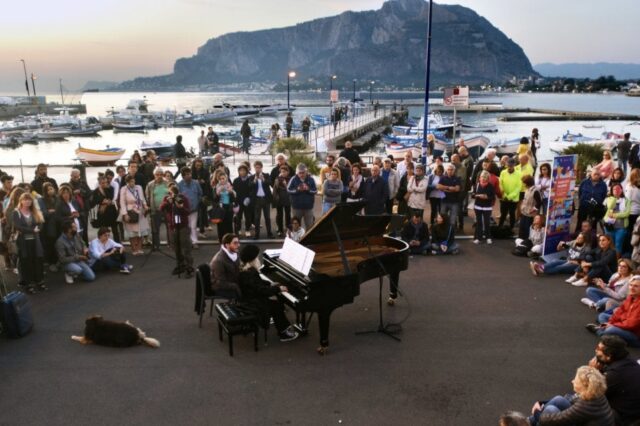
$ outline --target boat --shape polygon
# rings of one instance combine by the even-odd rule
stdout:
[[[437,157],[442,157],[446,154],[448,157],[453,151],[453,142],[450,140],[436,137],[434,140],[434,146],[432,154],[434,158]]]
[[[385,145],[385,153],[388,155],[392,155],[394,159],[399,159],[403,158],[406,153],[411,152],[414,158],[420,158],[422,151],[421,144],[417,143],[413,145],[408,146],[396,143],[392,143]]]
[[[260,108],[256,106],[248,105],[232,105],[228,103],[223,103],[221,108],[226,108],[231,110],[235,113],[237,117],[241,118],[254,117],[260,114]]]
[[[310,118],[316,125],[321,126],[331,124],[331,119],[332,118],[317,114],[312,114],[311,113]]]
[[[583,128],[588,129],[600,129],[604,127],[603,125],[583,125]]]
[[[276,115],[280,113],[285,112],[288,110],[292,111],[296,109],[292,105],[289,109],[285,104],[272,104],[274,105],[270,105],[262,106],[260,108],[260,114],[263,115]]]
[[[457,127],[461,133],[493,133],[498,132],[498,130],[497,126],[475,126],[463,124],[462,125]]]
[[[222,121],[226,121],[233,120],[237,114],[231,109],[230,109],[223,106],[219,107],[214,107],[213,110],[208,110],[201,114],[195,115],[193,119],[194,123],[210,123]]]
[[[515,139],[503,140],[494,140],[489,143],[488,148],[492,148],[496,150],[496,155],[501,156],[506,155],[511,156],[516,154],[519,146],[521,138],[513,138]]]
[[[71,136],[97,136],[98,132],[102,130],[102,126],[99,124],[92,124],[94,125],[82,126],[84,125],[77,126],[73,126],[69,131]]]
[[[564,135],[563,133],[561,140],[564,142],[580,142],[582,143],[592,141],[596,139],[594,138],[586,136],[585,136],[581,133],[574,134],[567,130],[567,131]]]
[[[486,149],[490,142],[489,138],[485,136],[479,135],[464,138],[464,144],[468,151],[470,156],[475,160],[481,157]]]
[[[45,128],[37,131],[35,133],[36,138],[42,140],[61,140],[70,135],[70,128],[59,128],[53,129],[49,128]]]
[[[640,97],[640,87],[637,87],[633,88],[628,91],[627,90],[626,96],[635,97]]]
[[[166,161],[171,160],[174,156],[174,148],[175,144],[170,142],[160,141],[150,142],[152,141],[144,141],[140,146],[140,150],[143,151],[153,150],[156,154],[158,156],[158,160],[162,161]]]
[[[125,152],[125,149],[113,147],[115,148],[109,148],[97,150],[95,149],[84,148],[79,145],[75,152],[78,158],[84,163],[91,166],[107,166],[115,164],[115,162],[121,159]]]
[[[113,124],[114,131],[125,132],[144,132],[146,128],[145,123],[140,121],[128,122],[119,122],[115,121]]]
[[[5,148],[15,148],[20,146],[21,144],[17,139],[16,137],[12,136],[4,135],[0,135],[0,147]]]

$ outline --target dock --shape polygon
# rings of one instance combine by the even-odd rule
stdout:
[[[86,104],[77,103],[71,104],[67,103],[63,104],[57,103],[46,103],[35,102],[31,103],[8,105],[0,104],[0,120],[9,120],[19,116],[28,116],[40,114],[55,115],[59,114],[61,108],[67,108],[70,114],[86,114],[87,112]]]

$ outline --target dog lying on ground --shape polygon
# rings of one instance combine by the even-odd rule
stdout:
[[[129,321],[119,322],[105,320],[100,316],[90,316],[85,322],[84,336],[71,336],[71,339],[82,344],[94,344],[113,347],[129,347],[144,344],[150,347],[156,348],[160,347],[160,341],[149,337],[140,329],[132,325]]]

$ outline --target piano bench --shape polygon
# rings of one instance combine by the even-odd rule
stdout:
[[[233,337],[237,335],[242,335],[253,334],[254,340],[254,350],[258,352],[258,346],[259,320],[257,316],[239,305],[227,303],[219,303],[215,305],[218,325],[219,340],[223,342],[223,332],[226,334],[229,342],[229,354],[233,357]]]

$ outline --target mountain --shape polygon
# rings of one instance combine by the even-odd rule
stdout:
[[[104,90],[108,90],[113,89],[117,87],[119,83],[118,82],[104,81],[87,81],[87,83],[82,87],[81,91],[89,91]]]
[[[535,64],[534,69],[543,76],[556,77],[583,78],[588,78],[595,79],[601,76],[606,76],[613,75],[617,80],[640,79],[640,64],[626,63],[614,63],[601,62],[597,63],[565,63],[559,64],[547,63]]]
[[[325,83],[330,75],[337,74],[342,82],[356,78],[405,85],[414,84],[420,87],[424,85],[426,33],[428,6],[424,0],[387,0],[378,11],[346,12],[333,17],[318,19],[284,28],[226,34],[209,40],[199,48],[195,56],[176,60],[173,74],[158,77],[138,78],[121,84],[119,89],[163,89],[252,82],[284,82],[289,70],[295,70],[299,79],[316,78]],[[470,9],[455,5],[433,5],[433,16],[431,78],[432,84],[502,82],[514,76],[523,77],[536,74],[522,49],[488,21]]]

